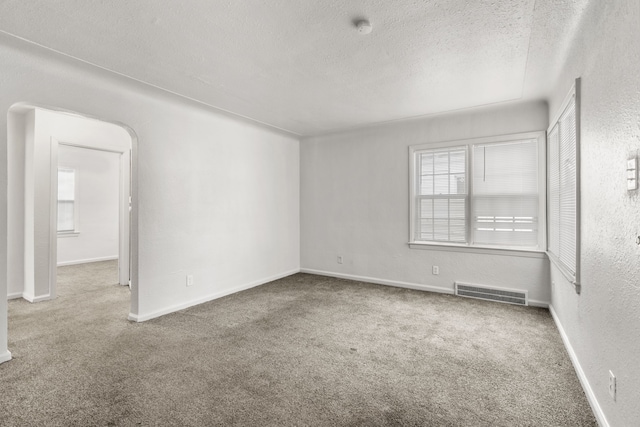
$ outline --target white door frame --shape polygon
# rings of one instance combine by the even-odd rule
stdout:
[[[111,147],[104,145],[87,145],[80,143],[72,143],[58,140],[51,137],[51,184],[49,257],[50,272],[49,283],[50,298],[55,298],[56,294],[57,270],[57,210],[58,188],[58,150],[60,145],[120,154],[119,191],[119,233],[118,272],[119,285],[130,285],[130,206],[131,184],[131,148],[126,149]]]

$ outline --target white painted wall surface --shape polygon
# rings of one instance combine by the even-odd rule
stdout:
[[[163,92],[42,50],[0,34],[0,54],[2,71],[0,79],[0,126],[0,172],[0,198],[7,197],[7,111],[16,102],[29,102],[78,112],[112,122],[125,123],[135,131],[138,141],[137,187],[133,190],[134,208],[138,214],[138,268],[132,273],[138,297],[132,293],[131,318],[142,320],[194,304],[296,272],[299,268],[299,142],[297,138],[204,107]],[[0,286],[0,358],[7,354],[6,286]],[[7,274],[7,210],[0,210],[0,274]],[[194,275],[194,286],[186,288],[186,273]]]
[[[8,247],[14,249],[8,253],[7,266],[7,277],[8,299],[22,298],[24,289],[24,250],[25,204],[24,191],[25,177],[24,160],[25,156],[26,120],[25,114],[15,113],[9,113],[11,119],[8,123],[8,129],[9,141],[13,141],[7,147],[7,156],[11,159],[22,159],[8,162],[7,176],[12,184],[7,188],[7,203],[15,208],[8,212]]]
[[[58,152],[58,167],[75,170],[76,180],[76,199],[74,205],[78,212],[76,229],[80,233],[73,237],[58,237],[57,265],[67,265],[118,258],[119,226],[119,181],[120,177],[119,164],[120,154],[84,148],[61,145]]]
[[[582,77],[581,135],[582,183],[582,257],[582,292],[577,295],[558,270],[552,267],[552,306],[582,369],[597,406],[611,426],[640,426],[640,247],[634,243],[640,232],[640,191],[628,193],[626,189],[626,159],[640,154],[640,3],[636,0],[618,0],[604,2],[590,2],[583,15],[561,75],[550,103],[550,115],[555,116],[575,77]],[[608,394],[608,370],[617,376],[617,397],[615,401]]]
[[[545,303],[550,301],[548,261],[544,255],[536,258],[409,248],[409,145],[524,132],[545,130],[548,122],[546,102],[511,104],[394,123],[325,136],[305,138],[301,143],[301,263],[303,270],[335,275],[350,276],[380,282],[452,293],[454,280],[500,287],[528,290],[530,300]],[[440,266],[440,274],[436,276],[431,271],[433,265]],[[338,255],[343,256],[344,264],[335,262]]]
[[[36,273],[35,256],[35,184],[36,180],[35,153],[35,110],[31,110],[26,113],[25,118],[25,138],[24,140],[25,148],[24,152],[25,158],[10,158],[9,161],[15,165],[24,165],[24,203],[22,207],[17,204],[11,207],[12,213],[11,217],[15,218],[16,212],[22,210],[24,217],[24,234],[22,248],[24,251],[24,259],[23,272],[24,278],[23,297],[28,300],[33,301],[36,295],[35,282]],[[9,246],[9,254],[8,258],[14,258],[13,253],[20,249]],[[11,145],[19,144],[20,140],[12,141]],[[48,295],[48,289],[44,289],[43,295]],[[20,152],[16,151],[12,153],[17,156]],[[14,228],[14,225],[7,224]]]

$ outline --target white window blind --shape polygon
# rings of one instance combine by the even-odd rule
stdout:
[[[423,241],[458,242],[466,242],[466,214],[467,195],[466,168],[467,148],[463,146],[443,149],[425,150],[416,155],[417,185],[417,223],[415,239]]]
[[[578,236],[578,150],[577,123],[576,92],[572,90],[557,122],[553,124],[549,132],[548,141],[548,154],[549,172],[548,176],[549,198],[549,241],[548,248],[551,258],[572,281],[577,282]]]
[[[559,254],[560,228],[559,224],[560,210],[560,199],[559,190],[560,184],[559,163],[559,137],[558,126],[556,126],[548,133],[548,192],[549,196],[548,205],[548,251],[554,254]]]
[[[57,232],[67,232],[75,230],[75,175],[75,171],[71,169],[58,169],[58,194],[57,209],[58,213],[57,228]]]
[[[538,243],[538,219],[539,205],[538,182],[538,152],[536,139],[473,145],[473,220],[474,242],[479,244],[520,247],[536,247]]]

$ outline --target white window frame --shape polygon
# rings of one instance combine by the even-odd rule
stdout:
[[[453,251],[487,253],[544,258],[547,246],[546,217],[547,208],[546,183],[546,132],[538,131],[488,137],[415,145],[409,147],[409,217],[409,246],[413,249],[429,249]],[[537,139],[538,153],[538,248],[530,248],[474,244],[473,239],[471,215],[473,211],[473,145],[506,142],[526,139]],[[456,243],[429,241],[415,241],[417,201],[416,154],[423,150],[445,148],[465,145],[467,149],[466,169],[467,173],[467,196],[466,213],[467,243]]]
[[[581,186],[580,159],[580,142],[581,138],[580,133],[581,124],[580,113],[580,78],[577,78],[569,91],[556,115],[552,121],[547,131],[548,136],[559,123],[562,118],[569,107],[574,103],[575,115],[575,171],[576,175],[575,180],[575,255],[575,270],[561,261],[560,255],[553,252],[549,246],[547,248],[547,254],[550,260],[565,277],[574,287],[577,293],[581,291],[580,272],[581,234],[581,209],[580,190]],[[549,187],[548,198],[548,214],[551,218],[551,201],[553,188]],[[549,163],[547,179],[551,181],[551,147],[548,147]],[[551,221],[548,230],[548,237],[547,241],[550,242],[550,235],[553,231]],[[560,235],[562,230],[557,230]],[[547,144],[551,144],[550,138]]]
[[[73,218],[73,222],[74,230],[66,230],[60,231],[56,229],[58,238],[73,237],[77,237],[80,233],[78,225],[79,218],[78,197],[78,177],[77,170],[73,168],[60,165],[57,169],[56,179],[56,183],[57,181],[58,175],[60,170],[73,171],[74,177],[74,183]],[[58,209],[59,198],[56,202],[56,209]]]

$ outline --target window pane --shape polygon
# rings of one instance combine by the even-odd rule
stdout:
[[[74,231],[74,201],[58,201],[58,214],[57,231]]]
[[[439,195],[445,195],[449,194],[449,174],[439,175],[434,176],[435,185],[434,194]]]
[[[58,200],[74,200],[75,196],[75,171],[67,169],[58,169]]]
[[[419,240],[433,240],[433,220],[431,219],[422,219],[420,222]]]
[[[451,220],[450,225],[450,241],[455,242],[464,243],[466,240],[466,231],[465,220],[463,219],[461,220]]]
[[[449,241],[449,223],[448,219],[434,219],[434,240],[439,241]]]
[[[75,171],[68,169],[58,169],[58,201],[57,212],[58,216],[57,229],[59,231],[74,231],[75,227],[74,222],[75,176]]]
[[[538,227],[538,220],[536,215],[529,212],[537,212],[538,206],[538,196],[531,196],[518,199],[511,197],[500,199],[493,197],[479,197],[475,198],[474,217],[474,237],[476,243],[506,246],[518,246],[533,247],[537,245]]]
[[[466,166],[467,146],[458,146],[449,148],[428,150],[418,153],[417,161],[418,177],[417,206],[416,239],[428,241],[445,241],[466,242]],[[454,200],[453,195],[457,195]]]
[[[421,218],[433,218],[433,200],[431,199],[421,199],[419,206],[420,211],[418,217]]]
[[[438,152],[434,154],[434,174],[445,174],[449,173],[449,152]]]
[[[450,194],[466,194],[466,189],[465,174],[463,173],[461,174],[454,174],[450,175]]]
[[[474,191],[475,195],[488,194],[534,194],[538,192],[538,157],[536,140],[528,140],[494,144],[474,145],[474,171],[473,175]]]
[[[430,199],[421,199],[418,205],[418,210],[417,215],[419,219],[417,226],[416,234],[415,238],[418,240],[433,240],[433,201]]]
[[[433,174],[433,167],[434,155],[431,153],[423,153],[425,154],[421,154],[421,169],[423,174]]]
[[[449,199],[437,199],[433,201],[434,207],[434,218],[445,219],[449,218]]]
[[[460,174],[464,175],[466,168],[466,150],[458,150],[450,152],[450,173],[456,174]]]
[[[416,238],[420,240],[428,240],[450,242],[458,242],[462,243],[466,242],[466,221],[465,217],[466,209],[466,200],[463,198],[459,199],[441,198],[439,199],[422,199],[419,204],[419,210],[418,214],[419,220]]]
[[[538,177],[538,164],[537,139],[487,144],[481,144],[473,146],[473,191],[473,243],[489,245],[527,247],[538,248],[538,214],[539,210]]]
[[[418,163],[419,175],[418,186],[419,188],[418,195],[437,195],[460,194],[466,194],[466,147],[454,147],[450,150],[436,150],[420,153]]]
[[[449,205],[450,207],[450,219],[464,220],[466,215],[465,199],[450,199]]]
[[[422,177],[421,175],[420,190],[420,195],[433,195],[434,193],[434,179],[433,175],[423,175]]]

